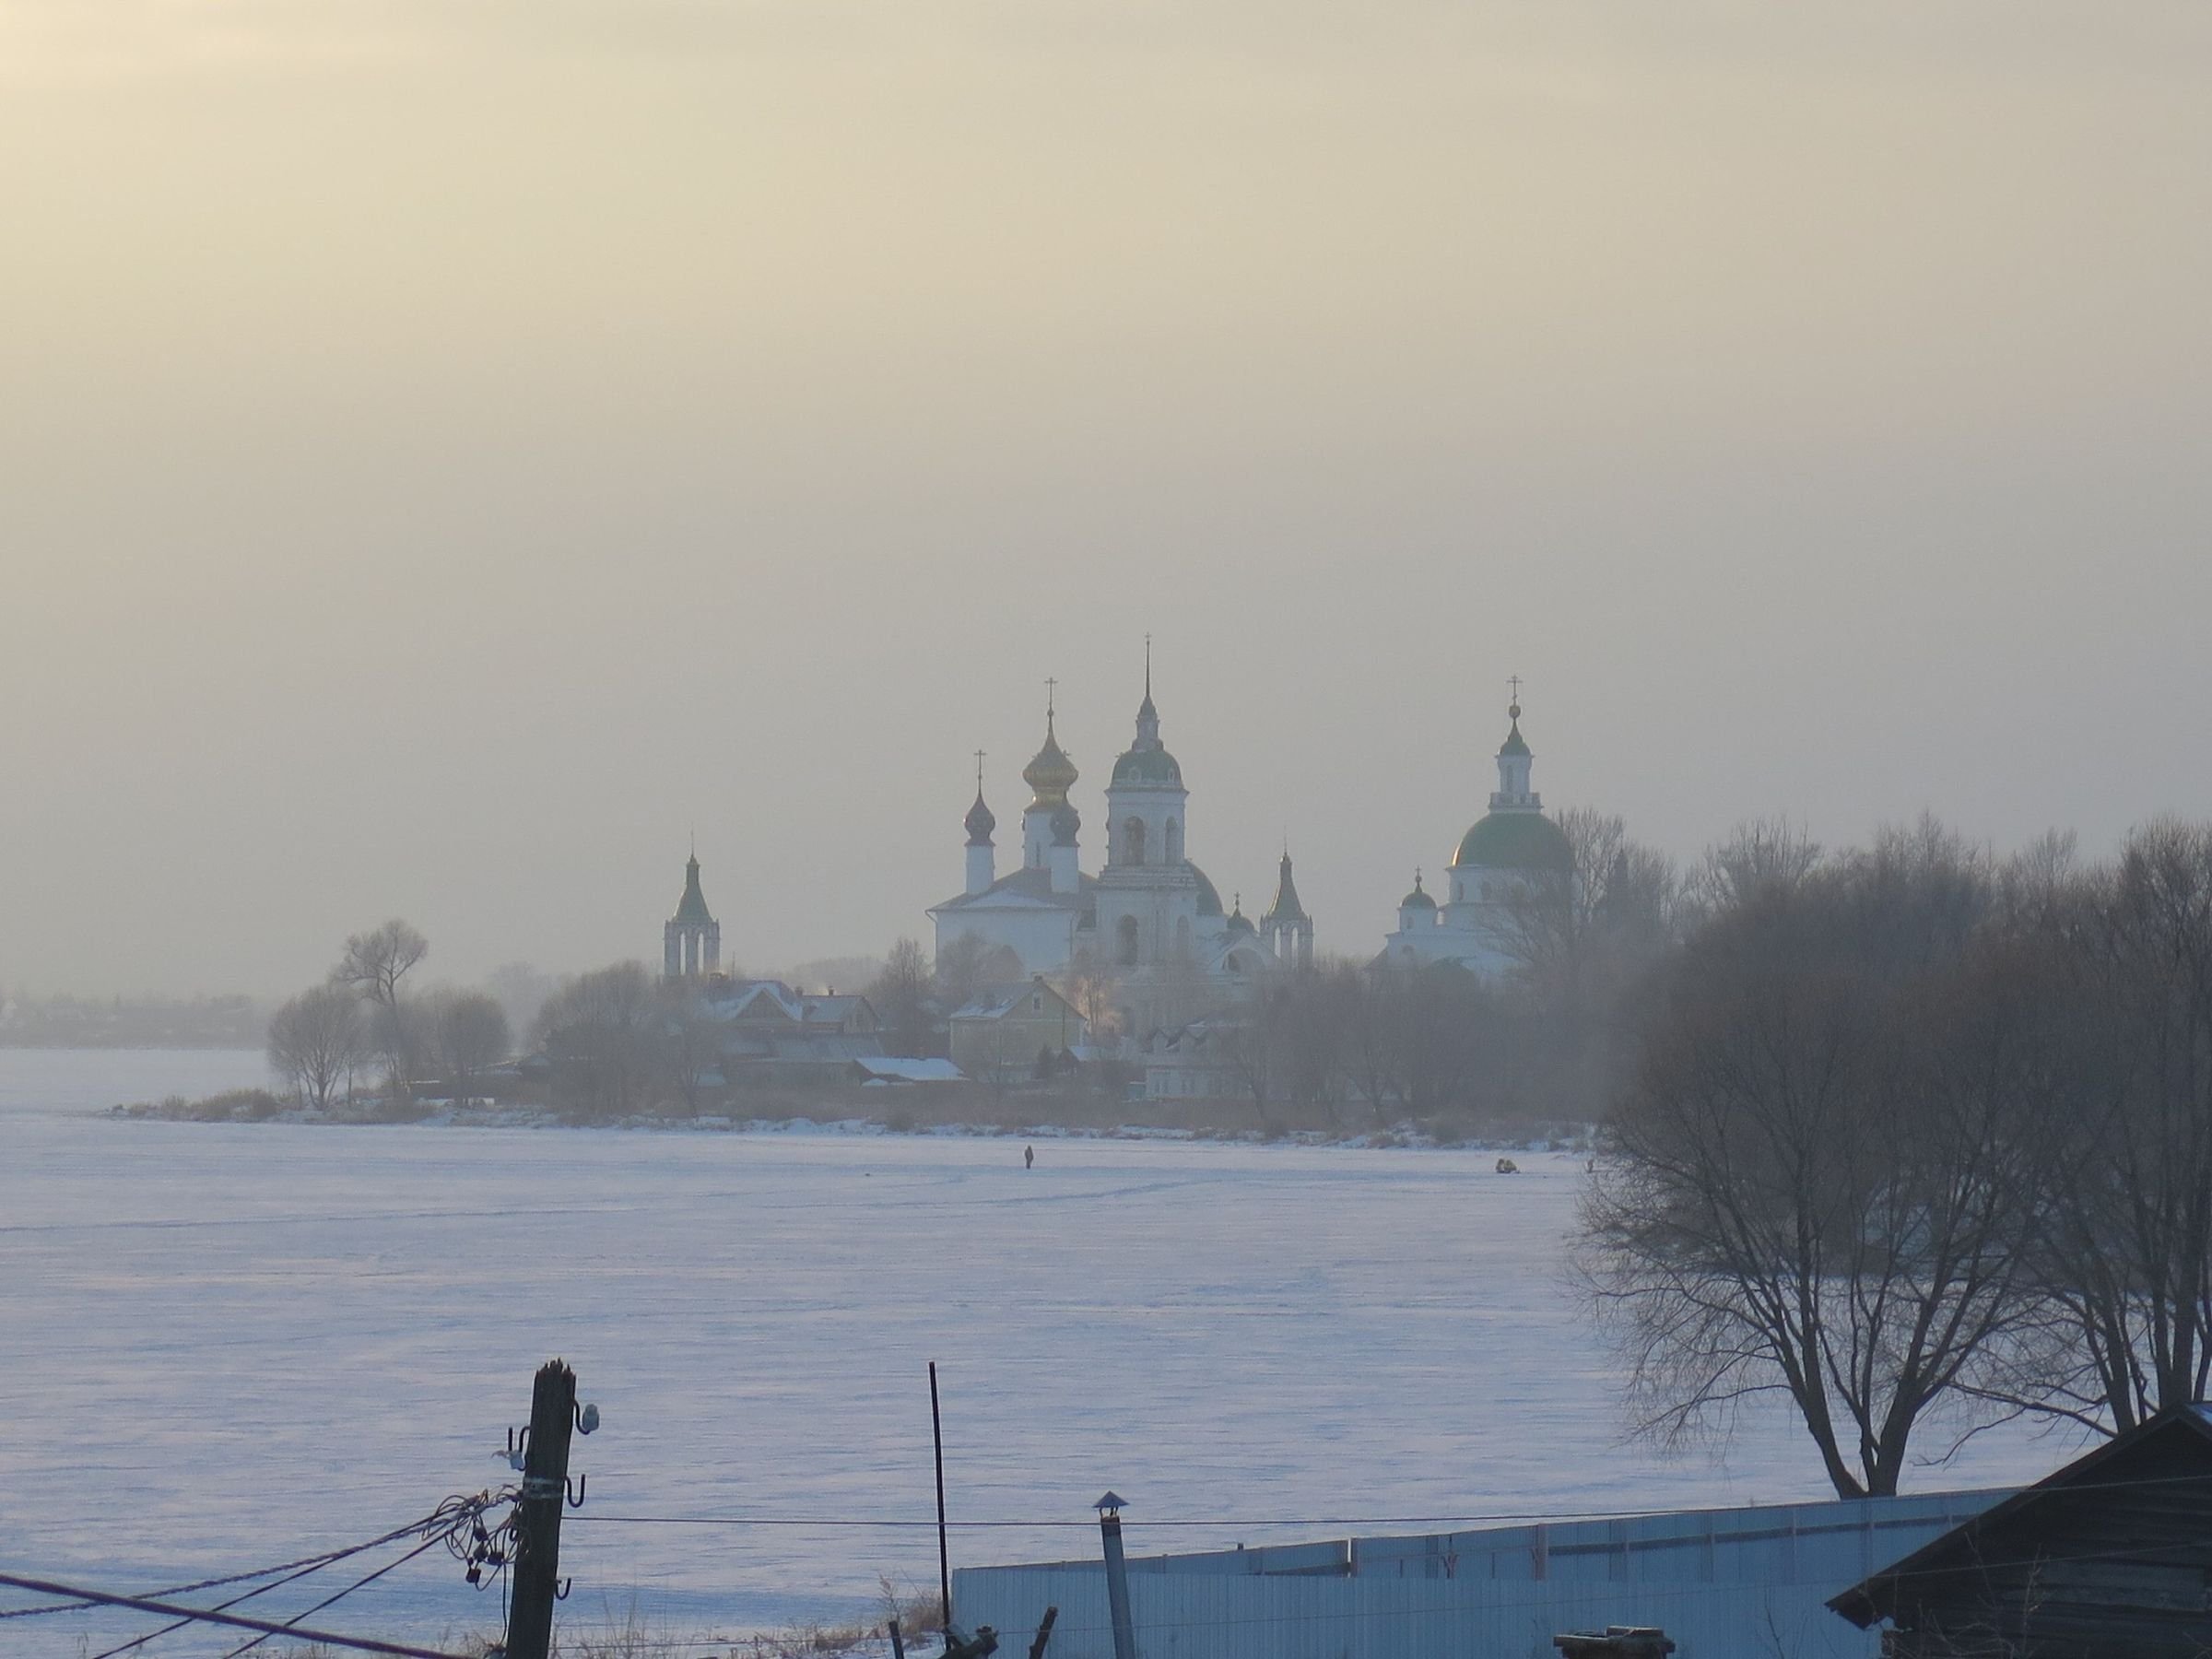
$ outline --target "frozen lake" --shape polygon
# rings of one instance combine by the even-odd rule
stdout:
[[[1340,1534],[1340,1519],[1606,1511],[1827,1496],[1810,1445],[1771,1418],[1743,1433],[1724,1462],[1664,1462],[1620,1443],[1606,1361],[1559,1277],[1580,1160],[1524,1154],[1519,1177],[1497,1177],[1490,1155],[1049,1140],[1026,1171],[1019,1139],[174,1124],[88,1117],[105,1104],[263,1080],[258,1054],[0,1052],[0,1556],[8,1569],[140,1592],[363,1539],[508,1475],[490,1453],[527,1414],[531,1371],[557,1353],[574,1365],[606,1427],[574,1449],[591,1500],[563,1533],[569,1618],[592,1626],[637,1599],[650,1623],[678,1637],[870,1612],[877,1576],[935,1584],[926,1360],[940,1362],[954,1519],[1083,1524],[1108,1486],[1125,1495],[1134,1551]],[[497,1608],[435,1552],[318,1618],[331,1627],[416,1640],[497,1627]],[[148,1627],[78,1614],[0,1624],[0,1652],[75,1657]],[[1921,1488],[1993,1484],[2046,1472],[2063,1446],[1989,1435]],[[1027,1524],[955,1534],[955,1564],[1088,1554],[1097,1535]],[[765,1518],[762,1526],[628,1525],[620,1516]],[[221,1653],[230,1642],[176,1637],[138,1653]],[[316,1597],[291,1592],[248,1605],[288,1618]],[[793,1525],[793,1518],[911,1526]]]

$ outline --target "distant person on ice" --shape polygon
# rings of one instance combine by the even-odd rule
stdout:
[[[1035,1158],[1033,1146],[1025,1146],[1024,1155],[1025,1160],[1025,1169],[1033,1168]]]

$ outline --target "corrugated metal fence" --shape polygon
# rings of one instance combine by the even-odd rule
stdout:
[[[1131,1559],[1131,1598],[1140,1659],[1555,1659],[1553,1634],[1615,1624],[1656,1625],[1667,1630],[1683,1659],[1866,1659],[1879,1642],[1827,1610],[1826,1599],[2008,1494],[1984,1491],[1856,1501],[1693,1512]],[[954,1574],[954,1600],[962,1626],[991,1625],[1001,1632],[1001,1652],[1025,1653],[1046,1606],[1058,1606],[1050,1659],[1113,1659],[1101,1562],[966,1569]],[[1142,1538],[1141,1520],[1128,1518],[1129,1535]]]

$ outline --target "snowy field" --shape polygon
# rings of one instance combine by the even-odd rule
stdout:
[[[1746,1428],[1724,1461],[1664,1462],[1620,1443],[1607,1364],[1559,1277],[1581,1162],[1524,1153],[1512,1178],[1478,1154],[1051,1139],[1025,1172],[1019,1139],[179,1124],[89,1117],[106,1104],[263,1080],[255,1054],[0,1053],[0,1562],[8,1570],[141,1592],[355,1542],[508,1475],[492,1452],[526,1415],[532,1370],[562,1355],[606,1425],[573,1453],[590,1493],[564,1532],[565,1618],[592,1628],[631,1607],[672,1637],[872,1615],[877,1574],[935,1585],[926,1360],[940,1362],[954,1519],[1022,1524],[955,1534],[956,1565],[1088,1553],[1091,1500],[1118,1489],[1138,1552],[1387,1529],[1389,1518],[1587,1512],[1827,1497],[1811,1450],[1775,1416]],[[416,1641],[497,1627],[498,1610],[435,1552],[316,1618],[327,1626]],[[147,1623],[78,1614],[0,1623],[0,1653],[89,1657]],[[2047,1471],[2063,1443],[1987,1436],[1921,1488],[1994,1484]],[[322,1578],[241,1608],[299,1613]],[[231,1642],[168,1638],[137,1653],[199,1655]],[[767,1525],[631,1524],[618,1517],[743,1518]]]

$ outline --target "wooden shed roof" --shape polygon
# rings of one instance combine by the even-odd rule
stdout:
[[[1828,1601],[1829,1607],[1865,1630],[1925,1599],[1953,1574],[1983,1574],[1993,1563],[2035,1553],[2030,1539],[2039,1525],[2039,1511],[2077,1510],[2086,1500],[2125,1510],[2143,1549],[2154,1552],[2177,1531],[2212,1534],[2212,1475],[2206,1472],[2207,1455],[2212,1457],[2212,1408],[2201,1404],[2169,1410],[2111,1440]]]

